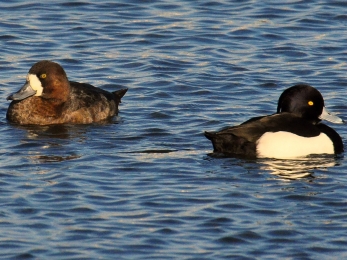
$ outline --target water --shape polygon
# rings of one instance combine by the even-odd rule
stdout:
[[[204,130],[217,130],[225,126],[238,124],[250,118],[275,112],[277,99],[284,89],[298,83],[308,83],[318,88],[324,95],[327,108],[346,120],[346,59],[345,37],[347,21],[347,4],[343,1],[182,1],[88,1],[13,1],[0,3],[1,88],[0,123],[1,128],[0,191],[0,257],[6,259],[306,259],[343,259],[347,257],[347,189],[346,158],[318,157],[295,161],[275,160],[244,160],[236,158],[213,158],[207,155],[212,151],[212,145],[203,135]],[[109,123],[80,126],[20,127],[8,123],[5,118],[8,103],[5,98],[21,86],[30,67],[41,59],[50,59],[60,63],[65,69],[70,80],[87,82],[110,91],[126,87],[130,88],[120,107],[120,114]],[[346,143],[346,125],[333,125]]]

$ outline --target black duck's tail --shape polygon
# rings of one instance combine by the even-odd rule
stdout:
[[[243,138],[230,133],[221,133],[205,132],[204,134],[207,139],[211,140],[214,149],[213,153],[222,153],[226,155],[235,155],[247,157],[252,157],[252,158],[256,156],[256,150],[255,143],[250,142]]]

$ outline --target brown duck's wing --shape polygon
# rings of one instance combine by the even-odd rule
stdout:
[[[73,93],[81,94],[82,95],[82,99],[85,95],[89,95],[94,97],[99,95],[101,94],[108,98],[109,99],[113,99],[113,93],[110,92],[102,89],[100,88],[94,87],[94,86],[87,83],[82,83],[71,81],[70,82],[71,89]]]
[[[86,83],[82,83],[70,81],[71,90],[71,94],[72,99],[77,100],[77,99],[81,100],[84,104],[82,106],[88,105],[99,100],[105,100],[105,98],[109,101],[115,101],[117,105],[120,103],[122,97],[124,96],[128,89],[122,89],[117,91],[111,92],[98,88]]]
[[[63,112],[63,117],[66,122],[79,123],[88,123],[100,121],[106,119],[110,117],[118,114],[118,106],[120,102],[121,97],[122,96],[116,93],[112,93],[102,89],[93,86],[89,84],[76,82],[70,82],[70,86],[71,88],[69,100],[65,105]],[[123,96],[126,91],[124,91]]]

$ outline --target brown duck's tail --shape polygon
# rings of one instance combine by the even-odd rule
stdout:
[[[214,136],[215,136],[215,133],[211,132],[209,132],[205,131],[204,134],[206,138],[212,141]]]
[[[119,101],[119,103],[121,102],[121,98],[125,95],[128,90],[129,89],[123,89],[116,91],[112,92]]]
[[[211,141],[214,149],[214,153],[215,152],[218,150],[218,146],[217,148],[215,144],[216,140],[216,133],[212,132],[209,132],[205,131],[204,133],[205,137]]]

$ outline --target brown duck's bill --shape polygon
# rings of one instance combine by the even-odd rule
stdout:
[[[37,91],[31,88],[29,81],[28,83],[27,81],[19,91],[14,93],[7,97],[7,100],[22,100],[28,97],[35,95]]]

